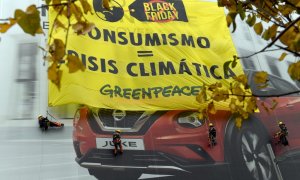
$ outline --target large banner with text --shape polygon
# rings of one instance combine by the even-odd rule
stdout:
[[[63,71],[60,90],[53,83],[49,82],[49,106],[53,106],[71,103],[85,104],[94,107],[129,110],[162,110],[185,109],[196,109],[199,105],[195,98],[199,93],[203,84],[210,84],[219,82],[228,87],[232,77],[243,73],[240,63],[233,69],[229,68],[227,73],[224,73],[223,66],[224,62],[230,60],[236,52],[226,21],[224,9],[218,7],[216,2],[209,2],[194,0],[113,0],[109,3],[112,9],[108,10],[102,6],[102,0],[89,0],[93,9],[93,14],[87,14],[86,18],[91,22],[95,23],[95,28],[85,35],[78,36],[70,31],[68,34],[67,53],[73,55],[78,56],[86,67],[85,71],[81,71],[74,73],[69,73],[66,66],[60,67]],[[66,36],[66,30],[52,31],[52,37],[59,38],[64,40]],[[50,9],[50,20],[49,27],[53,27],[53,20],[56,16],[56,12]],[[226,108],[225,103],[218,108]]]

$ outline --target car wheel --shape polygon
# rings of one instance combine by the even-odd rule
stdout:
[[[244,120],[241,128],[239,129],[234,125],[233,120],[231,126],[233,126],[231,129],[230,138],[228,135],[226,139],[231,140],[226,142],[227,159],[230,165],[231,174],[234,179],[261,180],[261,179],[268,180],[272,180],[277,179],[276,177],[274,165],[273,160],[270,155],[267,144],[269,144],[270,138],[265,129],[263,125],[255,118],[251,117],[250,119]]]

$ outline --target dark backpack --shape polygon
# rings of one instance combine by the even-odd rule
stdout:
[[[118,133],[114,133],[113,136],[113,143],[119,143],[121,138],[120,134]]]

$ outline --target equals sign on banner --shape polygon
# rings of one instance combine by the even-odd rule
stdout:
[[[144,57],[153,56],[153,52],[151,51],[137,51],[138,55],[138,57]]]

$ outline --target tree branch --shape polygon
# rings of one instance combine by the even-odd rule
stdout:
[[[79,0],[70,0],[70,1],[63,3],[55,4],[43,5],[36,8],[39,9],[47,7],[51,7],[64,6],[70,4],[68,3],[73,3]]]
[[[261,50],[250,55],[241,57],[237,57],[240,59],[247,58],[249,58],[259,53],[266,51],[266,49],[271,47],[271,46],[275,44],[275,43],[279,38],[285,34],[285,32],[286,32],[300,20],[300,16],[290,24],[289,25],[289,26],[285,28],[281,33],[280,31],[280,34],[265,47]]]
[[[67,13],[68,19],[68,24],[65,40],[65,49],[67,49],[67,45],[69,33],[70,28],[71,24],[70,17],[71,17],[70,4],[72,3],[71,0],[69,0],[69,2],[67,6],[68,9],[67,10],[68,15]]]
[[[248,97],[280,97],[289,95],[294,94],[300,93],[300,90],[296,91],[295,91],[287,93],[272,95],[259,95],[255,94],[247,95],[231,94],[223,94],[226,95],[233,96]]]
[[[300,57],[300,54],[298,52],[294,51],[291,50],[285,47],[280,46],[278,45],[274,45],[277,47],[284,50],[289,52],[295,55],[296,56]]]
[[[259,15],[266,19],[270,21],[278,26],[283,27],[284,29],[284,25],[282,23],[280,24],[275,21],[271,18],[270,18],[267,16],[256,10],[250,10],[252,11],[248,10],[246,11],[253,14],[254,13],[260,14]]]
[[[300,20],[300,16],[290,24],[289,25],[289,26],[284,29],[273,41],[264,48],[261,50],[263,51],[270,47],[274,44],[275,44],[276,41],[282,36],[284,36],[282,35],[286,33],[284,32],[286,32]]]
[[[283,2],[285,2],[288,6],[289,5],[298,10],[300,9],[300,8],[297,7],[293,4],[287,0]]]
[[[56,20],[63,10],[64,9],[64,5],[63,8],[62,6],[60,10],[58,14],[57,12],[56,18],[55,16],[54,22],[52,26],[51,30],[49,34],[48,44],[50,44],[52,38],[53,30],[55,29],[54,26]]]

